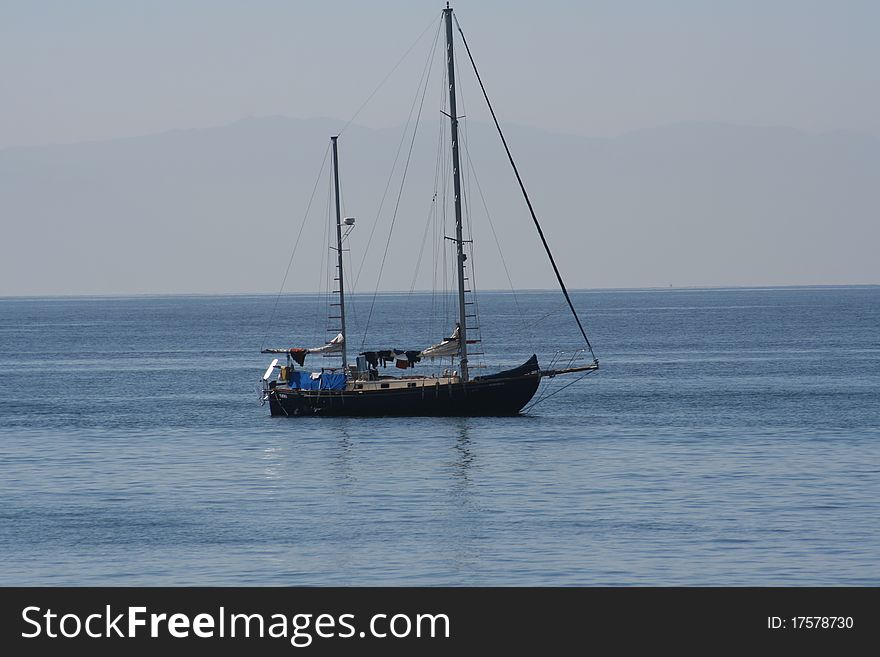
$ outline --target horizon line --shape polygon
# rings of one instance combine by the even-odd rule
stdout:
[[[572,132],[560,132],[524,123],[508,122],[504,125],[531,129],[557,136],[587,139],[616,139],[646,131],[686,125],[710,125],[763,130],[771,129],[792,131],[809,136],[817,136],[841,133],[852,134],[880,140],[880,134],[849,128],[832,128],[817,130],[812,130],[779,124],[745,123],[716,119],[695,119],[691,120],[668,121],[629,129],[609,134],[597,134],[591,135]],[[62,141],[42,143],[0,145],[0,152],[18,150],[103,144],[118,141],[135,140],[163,136],[179,132],[201,131],[222,129],[247,121],[278,119],[301,122],[318,121],[345,123],[345,120],[326,116],[301,117],[278,113],[272,114],[242,116],[231,120],[211,125],[166,128],[144,133],[82,139],[75,141]],[[388,127],[380,127],[351,122],[352,126],[374,131],[399,129],[399,125]],[[492,126],[490,122],[477,120],[477,122]]]
[[[178,297],[182,298],[239,297],[278,297],[282,296],[301,297],[325,296],[325,293],[309,292],[285,292],[281,293],[259,292],[158,292],[125,293],[114,293],[27,294],[0,295],[0,301],[39,300],[115,299],[158,298]],[[880,283],[842,283],[840,284],[814,284],[716,285],[621,287],[571,288],[572,292],[600,293],[621,292],[662,292],[677,291],[681,292],[702,291],[755,291],[833,289],[854,289],[880,287]],[[500,294],[511,294],[559,292],[558,288],[525,288],[518,290],[488,288],[477,292]],[[375,294],[379,295],[435,294],[432,290],[382,290]],[[352,297],[369,297],[375,293],[369,292],[351,292],[346,295]]]

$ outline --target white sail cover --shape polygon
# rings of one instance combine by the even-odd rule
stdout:
[[[446,338],[441,342],[427,348],[421,352],[421,357],[431,357],[429,358],[454,356],[460,353],[460,327],[456,323],[456,328],[452,335]]]
[[[308,353],[332,353],[341,352],[343,348],[344,338],[341,332],[338,335],[322,347],[307,349]]]

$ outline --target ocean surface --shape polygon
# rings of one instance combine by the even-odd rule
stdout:
[[[270,418],[255,389],[270,357],[258,353],[261,346],[317,346],[329,335],[320,297],[272,296],[0,299],[0,585],[880,585],[880,287],[704,290],[580,291],[574,294],[602,369],[563,389],[575,377],[551,379],[542,401],[522,416],[503,418]],[[584,346],[559,293],[481,294],[479,308],[487,368],[517,365],[535,352],[546,366],[558,349]],[[354,298],[350,322],[359,331],[370,322],[368,347],[422,348],[448,334],[443,301],[428,293]],[[311,355],[306,366],[330,364]]]

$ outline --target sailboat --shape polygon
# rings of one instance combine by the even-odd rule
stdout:
[[[343,231],[353,227],[354,218],[343,218],[340,203],[338,135],[331,137],[333,182],[335,199],[336,273],[340,330],[333,339],[319,347],[265,348],[262,352],[287,358],[284,365],[275,357],[262,376],[261,400],[268,403],[271,415],[288,417],[318,415],[371,416],[490,416],[519,414],[533,398],[543,379],[574,373],[588,374],[598,369],[599,364],[546,240],[460,27],[459,32],[480,86],[530,212],[563,294],[584,339],[592,361],[578,366],[571,359],[565,367],[541,369],[536,353],[518,367],[480,376],[472,376],[468,350],[477,341],[468,339],[468,304],[466,300],[465,245],[462,216],[462,189],[459,144],[459,117],[456,111],[456,91],[453,34],[453,12],[448,3],[442,14],[445,25],[448,92],[448,113],[454,198],[455,236],[446,238],[454,242],[455,250],[458,314],[454,329],[446,338],[421,350],[388,349],[362,352],[350,363],[346,327],[345,273],[343,259]],[[430,376],[417,375],[379,376],[378,364],[392,361],[408,370],[423,359],[450,358],[458,366]],[[342,361],[339,367],[310,371],[304,368],[305,358],[311,354],[338,355]]]

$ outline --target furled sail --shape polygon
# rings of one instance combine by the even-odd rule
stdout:
[[[324,354],[337,353],[342,351],[344,340],[342,333],[339,333],[336,337],[321,347],[307,349],[298,347],[286,349],[272,348],[263,349],[261,353],[278,353],[290,355],[299,365],[303,366],[306,355],[310,353],[320,353]]]
[[[421,356],[430,358],[454,356],[459,354],[460,350],[460,326],[456,323],[456,327],[452,335],[446,338],[441,342],[425,349],[421,352]]]
[[[325,354],[330,353],[336,353],[342,351],[344,342],[344,338],[342,333],[339,333],[338,335],[322,347],[308,349],[308,353],[321,353]]]

